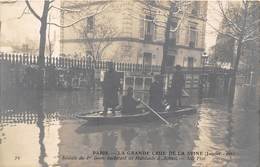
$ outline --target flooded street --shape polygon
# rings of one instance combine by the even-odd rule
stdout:
[[[212,99],[214,98],[203,99],[202,105],[197,105],[196,92],[193,97],[185,100],[186,103],[193,104],[199,108],[196,114],[183,116],[169,120],[175,125],[171,127],[164,126],[162,122],[157,122],[149,123],[91,127],[84,125],[85,121],[77,119],[76,115],[83,112],[89,112],[97,110],[102,110],[102,98],[101,93],[86,93],[85,91],[63,92],[45,92],[43,97],[38,97],[36,93],[27,91],[23,92],[14,91],[1,97],[0,126],[0,167],[77,167],[81,166],[98,167],[123,167],[127,165],[129,167],[158,167],[156,166],[166,167],[256,167],[259,162],[259,113],[255,96],[254,91],[247,87],[239,87],[239,91],[236,95],[236,103],[233,109],[229,109],[226,105],[227,100],[223,97]],[[87,159],[88,156],[93,156],[94,152],[98,152],[104,150],[118,154],[133,154],[138,151],[153,154],[171,151],[177,154],[185,153],[185,159],[155,159],[133,160],[124,159],[120,160]],[[187,152],[201,152],[208,155],[200,159],[187,159]],[[147,100],[147,96],[142,93],[138,93],[135,95]]]

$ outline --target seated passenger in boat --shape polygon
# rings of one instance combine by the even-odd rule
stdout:
[[[138,112],[137,106],[140,104],[140,101],[134,99],[133,96],[133,89],[134,88],[130,87],[127,89],[127,93],[126,95],[122,97],[122,114],[127,115],[137,114]]]

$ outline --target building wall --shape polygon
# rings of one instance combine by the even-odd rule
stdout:
[[[144,9],[141,3],[133,0],[134,1],[115,1],[105,10],[101,13],[95,16],[95,24],[101,24],[107,20],[109,20],[117,31],[117,35],[113,38],[113,42],[104,51],[102,55],[102,59],[106,59],[120,61],[125,61],[135,63],[143,63],[143,56],[145,52],[150,52],[152,55],[152,64],[160,64],[162,60],[164,37],[164,32],[165,28],[156,26],[153,35],[153,41],[146,41],[144,38],[144,31],[145,23],[143,19],[145,15]],[[206,26],[205,21],[207,9],[207,1],[199,1],[199,11],[197,16],[192,15],[186,16],[176,34],[176,46],[170,46],[169,50],[169,54],[175,57],[175,64],[185,65],[187,57],[194,57],[194,66],[200,66],[200,57],[204,51],[205,43],[205,28]],[[87,22],[83,21],[70,28],[62,29],[61,34],[61,53],[72,56],[77,54],[79,56],[85,56],[88,49],[84,46],[84,40],[75,29],[82,27],[82,25]],[[197,42],[194,48],[189,47],[190,29],[191,26],[196,26],[197,30]],[[75,13],[70,13],[62,16],[61,21],[64,25],[71,23],[72,21],[80,17]],[[155,15],[156,19],[165,22],[167,18],[161,15]],[[66,6],[66,0],[62,4]],[[84,5],[80,6],[84,11]],[[95,4],[91,8],[95,9]],[[166,1],[162,1],[162,3],[166,3]],[[167,10],[165,10],[166,14]]]
[[[143,53],[146,52],[152,53],[152,64],[159,64],[162,60],[163,49],[162,45],[150,44],[140,44],[139,42],[119,41],[115,41],[109,46],[105,50],[102,56],[102,60],[109,60],[121,62],[137,63],[142,64],[143,62]],[[70,42],[68,43],[63,43],[63,53],[66,53],[68,57],[72,57],[77,58],[86,56],[85,55],[85,49],[80,42]]]

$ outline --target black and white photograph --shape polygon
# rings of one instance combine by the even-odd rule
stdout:
[[[0,167],[260,167],[260,0],[255,0],[0,0]]]

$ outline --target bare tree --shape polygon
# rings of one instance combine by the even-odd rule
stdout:
[[[170,33],[175,33],[179,30],[182,23],[185,17],[187,17],[188,12],[187,12],[190,7],[191,3],[191,2],[185,0],[183,1],[177,1],[173,0],[165,1],[162,3],[156,0],[136,0],[144,5],[143,10],[145,11],[153,17],[144,17],[142,18],[138,16],[134,15],[132,16],[135,18],[143,20],[147,22],[150,22],[154,24],[154,26],[160,27],[164,29],[164,39],[163,52],[163,56],[161,66],[161,74],[164,74],[166,69],[166,63],[168,54],[168,50],[170,42]]]
[[[214,30],[220,34],[227,36],[235,40],[235,55],[233,64],[233,68],[234,72],[231,79],[230,89],[229,96],[230,98],[229,103],[232,107],[233,103],[235,90],[236,78],[236,76],[238,69],[239,64],[242,53],[243,48],[247,42],[254,41],[260,38],[260,36],[258,30],[257,26],[258,27],[260,22],[260,18],[256,19],[254,15],[257,10],[256,5],[259,5],[259,2],[255,1],[243,0],[239,2],[238,1],[234,2],[228,4],[226,8],[222,2],[218,1],[218,6],[219,10],[218,13],[222,16],[222,20],[223,19],[221,28],[218,28],[209,23],[208,23]]]
[[[217,37],[217,44],[211,49],[214,49],[214,53],[211,57],[212,61],[213,59],[213,64],[222,66],[226,64],[231,64],[233,61],[233,53],[234,43],[234,39],[227,36],[224,36],[220,34]]]
[[[80,12],[80,8],[78,9],[63,8],[53,5],[53,2],[56,0],[45,0],[43,6],[42,15],[40,16],[33,8],[28,0],[25,0],[27,7],[28,8],[35,18],[39,20],[41,24],[40,29],[40,35],[39,54],[38,63],[40,67],[43,67],[44,65],[44,57],[45,51],[46,39],[47,25],[54,25],[59,27],[62,28],[70,27],[87,18],[88,17],[98,14],[103,11],[104,8],[106,7],[107,3],[103,3],[94,10],[90,11],[88,11],[86,15],[77,20],[76,20],[71,23],[67,25],[61,25],[57,23],[52,22],[48,22],[48,17],[50,10],[54,9],[59,10],[62,12]]]
[[[35,10],[32,7],[29,1],[27,0],[25,0],[25,2],[28,8],[33,15],[33,16],[39,20],[41,24],[40,29],[40,36],[39,53],[38,63],[42,68],[44,65],[44,57],[46,41],[47,22],[47,21],[49,10],[49,6],[50,8],[51,3],[53,3],[53,1],[49,1],[49,0],[44,1],[44,5],[42,14],[41,16],[37,14]]]
[[[40,34],[39,53],[38,62],[37,62],[41,70],[44,67],[45,63],[45,57],[46,39],[47,29],[47,25],[54,25],[61,28],[65,28],[70,27],[91,16],[97,15],[103,11],[107,4],[107,2],[102,2],[98,7],[93,10],[86,12],[87,14],[79,19],[75,20],[71,23],[66,25],[61,25],[57,23],[53,22],[48,22],[48,20],[49,12],[54,9],[58,10],[61,12],[80,12],[80,7],[79,5],[79,9],[58,7],[54,5],[54,0],[47,0],[43,1],[43,7],[41,16],[35,11],[28,0],[25,0],[26,6],[35,18],[39,20],[40,22]],[[39,83],[39,87],[42,91],[43,85],[43,72],[41,72],[39,78],[38,85]],[[87,2],[90,3],[92,2]],[[23,12],[24,13],[25,9]]]
[[[106,18],[100,23],[88,23],[88,20],[84,22],[79,23],[79,26],[75,26],[73,27],[78,33],[80,37],[83,41],[83,44],[85,48],[85,53],[91,55],[85,55],[87,56],[91,56],[92,60],[100,60],[106,48],[112,44],[114,40],[113,39],[118,35],[118,31],[116,27],[112,23],[111,19],[105,16],[101,16]],[[93,19],[91,22],[94,21]]]
[[[52,43],[50,35],[51,35],[51,27],[49,24],[48,29],[48,43],[49,57],[51,57],[54,51],[54,43]],[[51,22],[51,16],[49,16],[49,22]]]

